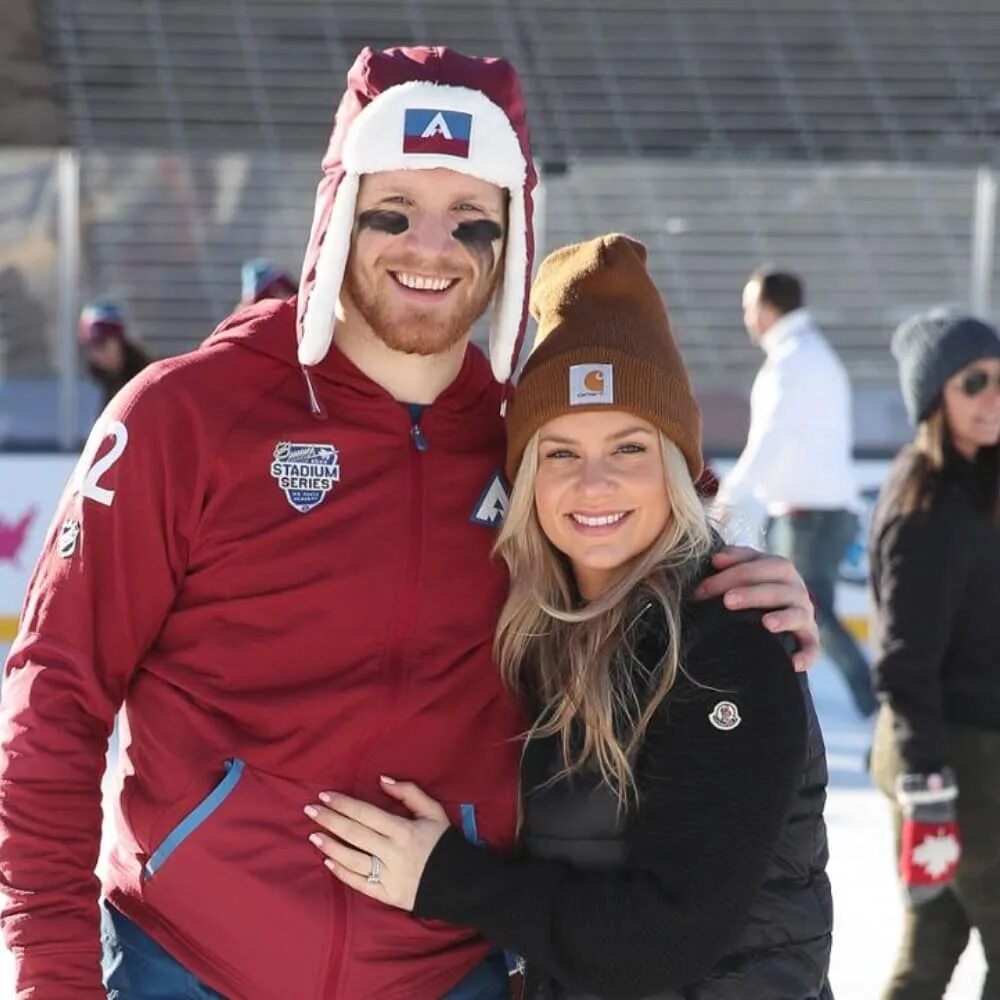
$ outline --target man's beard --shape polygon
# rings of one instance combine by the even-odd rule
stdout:
[[[391,307],[369,287],[362,287],[349,267],[344,280],[345,289],[354,308],[378,338],[390,349],[404,353],[426,356],[445,353],[468,335],[473,325],[487,309],[497,283],[496,276],[480,294],[468,299],[448,312],[437,309],[425,312],[417,308]]]

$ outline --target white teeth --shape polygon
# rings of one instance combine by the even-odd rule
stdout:
[[[570,514],[574,521],[583,525],[593,527],[610,525],[618,522],[626,516],[626,512],[620,512],[611,515],[592,517],[577,513]]]
[[[432,278],[396,272],[395,276],[398,281],[406,287],[418,290],[442,291],[450,287],[453,282],[453,279]]]

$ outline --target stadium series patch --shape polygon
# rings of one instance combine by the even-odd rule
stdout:
[[[405,110],[403,146],[403,153],[442,154],[467,159],[469,154],[472,120],[472,114],[446,110],[413,108]]]
[[[306,444],[286,442],[279,442],[275,447],[270,468],[271,475],[278,483],[290,505],[301,513],[307,513],[321,503],[340,478],[339,453],[334,446],[327,444]]]

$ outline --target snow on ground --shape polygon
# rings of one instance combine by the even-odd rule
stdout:
[[[895,877],[888,809],[880,794],[874,790],[862,768],[862,759],[869,742],[869,724],[857,721],[835,669],[824,661],[811,671],[811,683],[827,742],[831,782],[826,814],[831,846],[830,872],[835,898],[835,933],[831,980],[837,1000],[877,1000],[893,963],[901,922],[901,910]],[[974,940],[963,957],[947,994],[947,1000],[977,1000],[985,966],[978,941]],[[14,996],[12,964],[9,954],[0,947],[0,1000],[9,1000]]]

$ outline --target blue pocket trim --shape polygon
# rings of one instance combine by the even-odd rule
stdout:
[[[478,834],[477,822],[474,804],[464,803],[460,805],[460,810],[463,833],[467,840],[472,843],[478,845],[482,844]]]
[[[143,880],[151,878],[161,869],[163,865],[184,841],[217,810],[234,789],[241,778],[245,765],[242,759],[233,759],[223,762],[227,774],[214,790],[172,830],[149,858],[143,868]]]

